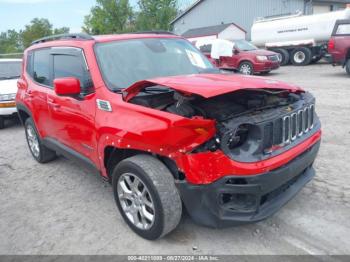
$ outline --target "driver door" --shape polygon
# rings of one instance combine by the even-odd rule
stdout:
[[[79,154],[92,160],[97,164],[97,148],[95,122],[95,113],[96,109],[95,94],[89,70],[82,49],[69,47],[65,48],[52,48],[51,52],[53,68],[53,79],[72,77],[79,79],[81,86],[81,94],[78,96],[59,96],[55,93],[48,95],[48,105],[52,121],[52,132],[56,141]]]

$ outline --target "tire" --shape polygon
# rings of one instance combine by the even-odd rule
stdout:
[[[293,65],[298,66],[303,66],[308,65],[311,63],[312,59],[312,52],[309,48],[301,47],[293,50],[291,54],[291,61]]]
[[[346,66],[345,66],[347,74],[350,75],[350,59],[348,59],[346,63]]]
[[[27,143],[30,151],[35,160],[40,163],[47,163],[53,160],[57,157],[56,152],[53,151],[49,149],[44,145],[43,144],[41,139],[38,133],[34,123],[32,119],[28,118],[25,122],[25,131]]]
[[[5,127],[5,121],[4,117],[1,117],[0,115],[0,129],[4,129]]]
[[[173,176],[166,166],[160,160],[148,155],[137,155],[124,160],[117,165],[113,172],[112,181],[114,195],[116,203],[121,214],[127,224],[136,234],[148,240],[156,240],[166,235],[176,228],[180,221],[182,213],[182,204],[180,196],[175,185]]]
[[[248,62],[243,62],[239,65],[238,69],[239,73],[246,75],[253,75],[254,73],[254,69],[252,63]]]
[[[288,51],[284,49],[281,48],[279,49],[272,50],[275,52],[280,54],[282,58],[281,61],[280,65],[283,66],[288,65],[290,62],[290,55]]]

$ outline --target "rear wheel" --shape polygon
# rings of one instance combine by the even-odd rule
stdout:
[[[164,164],[154,157],[147,155],[138,155],[133,157],[126,159],[117,165],[113,173],[112,181],[115,200],[119,210],[125,221],[133,231],[143,238],[150,240],[154,240],[162,237],[175,229],[181,219],[182,209],[182,205],[180,196],[175,185],[173,176]]]
[[[253,75],[254,73],[253,65],[249,62],[242,62],[239,66],[238,70],[241,74],[248,75]]]
[[[3,129],[5,126],[5,121],[4,117],[0,116],[0,129]]]
[[[346,63],[346,71],[349,76],[350,74],[350,59],[348,59]]]
[[[281,61],[280,65],[283,66],[287,65],[288,63],[289,65],[290,59],[290,55],[288,51],[284,49],[280,49],[282,48],[274,50],[273,51],[281,55]]]
[[[293,50],[291,54],[291,61],[293,65],[300,66],[304,66],[310,64],[312,59],[312,52],[309,48],[301,47]]]
[[[28,146],[32,155],[37,162],[42,163],[46,163],[51,161],[55,159],[57,154],[53,151],[49,149],[44,145],[43,144],[32,119],[28,118],[25,122],[25,130]]]

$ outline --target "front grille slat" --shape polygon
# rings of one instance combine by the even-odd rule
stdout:
[[[293,142],[298,138],[309,132],[314,127],[314,123],[315,105],[313,104],[307,106],[302,109],[285,116],[270,123],[268,125],[271,133],[272,134],[265,134],[265,138],[270,142],[263,145],[270,145],[269,143],[273,143],[273,146],[284,146],[289,144]],[[272,139],[270,135],[273,134]],[[267,129],[264,130],[267,131]]]

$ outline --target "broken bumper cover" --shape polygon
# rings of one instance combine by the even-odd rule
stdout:
[[[270,216],[276,212],[291,199],[315,176],[315,172],[312,166],[318,152],[320,145],[320,141],[299,156],[287,164],[275,170],[261,175],[240,177],[234,176],[225,177],[209,185],[192,185],[185,182],[179,182],[177,185],[185,205],[190,215],[195,222],[202,225],[218,228],[227,227],[247,223],[260,221]]]

